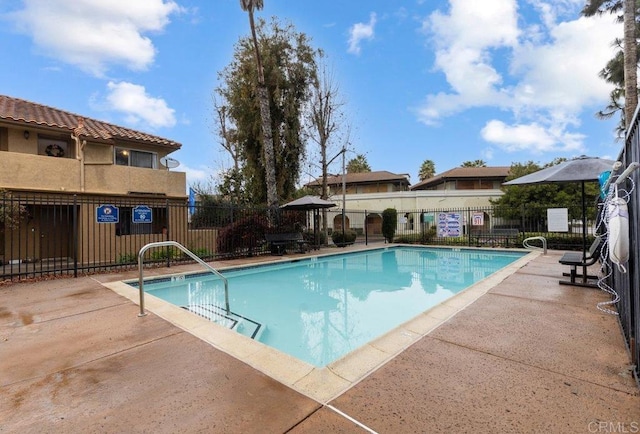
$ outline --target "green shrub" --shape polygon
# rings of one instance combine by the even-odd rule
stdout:
[[[353,244],[357,237],[357,233],[352,230],[347,230],[343,231],[336,231],[331,234],[333,243],[339,246],[343,246],[349,244]]]
[[[192,253],[193,253],[200,258],[209,258],[213,256],[212,252],[208,249],[203,247],[204,248],[190,249]]]
[[[138,258],[136,254],[120,254],[118,258],[117,263],[120,264],[130,264],[137,263],[138,259]]]
[[[420,242],[423,244],[427,244],[433,242],[437,234],[437,230],[435,226],[432,226],[425,230],[420,234]]]
[[[399,243],[410,244],[428,244],[432,243],[436,235],[436,228],[432,226],[428,229],[423,231],[420,233],[407,234],[401,235],[395,238],[395,242]]]
[[[315,235],[313,230],[310,230],[303,232],[303,236],[304,240],[308,242],[311,245],[315,245],[316,243]],[[326,243],[326,238],[324,233],[322,229],[318,229],[317,238],[318,236],[318,245],[325,245]]]
[[[519,237],[517,246],[522,247],[522,241],[526,238],[538,236],[543,236],[546,240],[548,249],[557,250],[574,250],[578,251],[583,249],[583,239],[581,234],[571,235],[560,233],[526,232]],[[595,238],[592,234],[587,234],[586,244],[587,242],[587,248],[592,244]]]
[[[218,253],[232,253],[239,249],[249,249],[249,251],[257,247],[259,242],[264,238],[264,234],[268,231],[267,221],[262,214],[253,214],[238,220],[220,230],[217,239],[217,244],[216,248]]]
[[[388,208],[383,211],[382,216],[382,233],[387,242],[391,243],[393,241],[397,225],[397,212],[395,208]]]
[[[152,251],[150,256],[152,260],[157,261],[169,259],[180,259],[183,257],[182,252],[180,249],[173,247],[159,247]]]

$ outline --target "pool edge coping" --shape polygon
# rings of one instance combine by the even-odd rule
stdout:
[[[193,313],[146,293],[144,297],[146,310],[231,356],[304,395],[322,404],[326,404],[355,385],[474,302],[499,283],[542,254],[538,251],[524,250],[527,254],[494,273],[369,342],[322,368],[317,367],[210,321]],[[107,288],[139,305],[139,289],[125,283],[138,279],[128,279],[121,281],[100,283]],[[236,267],[224,267],[228,270]]]

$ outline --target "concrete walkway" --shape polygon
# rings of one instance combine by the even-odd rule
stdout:
[[[325,405],[297,392],[153,314],[137,318],[138,305],[104,287],[101,283],[135,277],[134,272],[0,286],[0,432],[40,433],[145,432],[266,433],[378,432],[383,433],[461,432],[640,432],[640,398],[638,386],[630,374],[629,358],[616,317],[599,311],[595,306],[609,297],[599,290],[559,285],[558,280],[565,268],[558,263],[559,251],[534,259],[442,325]],[[165,274],[167,269],[157,269],[147,274]]]

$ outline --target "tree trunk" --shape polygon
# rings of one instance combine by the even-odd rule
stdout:
[[[628,132],[638,103],[637,78],[637,47],[635,31],[636,25],[635,19],[636,5],[636,0],[624,0],[624,70],[625,92],[625,127]]]
[[[322,186],[321,199],[328,200],[328,188],[327,175],[328,177],[327,168],[326,142],[322,137],[320,146],[321,150],[322,170]],[[328,245],[328,233],[327,210],[323,207],[322,214],[322,230],[324,234],[324,245]]]
[[[258,77],[257,93],[261,117],[261,127],[263,139],[263,151],[265,170],[265,181],[267,189],[267,206],[272,210],[278,208],[279,201],[278,199],[275,170],[275,154],[273,142],[273,136],[271,128],[271,121],[269,99],[264,77],[264,72],[257,39],[253,14],[253,10],[249,9],[249,15],[250,25],[254,47]]]
[[[265,164],[265,179],[267,190],[267,204],[269,208],[274,209],[278,207],[278,198],[276,182],[275,165],[275,156],[273,142],[268,94],[265,85],[259,85],[257,89],[260,107],[261,119],[261,126],[263,138],[263,152]]]

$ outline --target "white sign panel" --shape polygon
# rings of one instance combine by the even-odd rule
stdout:
[[[547,209],[547,213],[548,229],[549,232],[568,232],[568,208],[554,208],[552,209]]]
[[[438,213],[438,226],[437,233],[439,237],[459,237],[461,234],[461,213]]]
[[[484,212],[473,212],[472,219],[472,225],[475,226],[483,226],[484,224]]]

